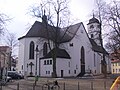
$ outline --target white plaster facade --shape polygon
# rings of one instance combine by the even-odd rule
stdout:
[[[56,68],[57,76],[60,77],[69,77],[73,76],[75,77],[79,75],[82,71],[83,70],[81,69],[86,69],[82,72],[87,72],[89,71],[94,75],[102,74],[101,70],[101,66],[102,54],[103,53],[95,51],[92,49],[92,45],[89,36],[86,31],[84,27],[83,23],[79,23],[72,26],[72,29],[76,29],[76,32],[74,37],[68,42],[62,43],[60,46],[60,48],[66,50],[68,54],[69,54],[71,58],[70,59],[66,58],[57,58],[56,61]],[[32,76],[33,75],[35,75],[36,65],[37,64],[37,75],[44,77],[51,77],[53,71],[52,68],[53,67],[52,65],[53,63],[52,58],[47,58],[41,59],[39,58],[43,57],[43,48],[44,42],[47,42],[47,39],[40,37],[36,36],[38,37],[23,37],[19,39],[19,54],[18,67],[18,71],[24,75],[30,75],[31,69],[32,68]],[[39,52],[40,53],[36,54],[36,50],[34,54],[34,59],[29,59],[29,54],[30,44],[33,40],[34,44],[34,48],[35,47],[38,45]],[[81,55],[82,52],[81,49],[85,49],[83,50],[84,54],[84,67],[82,68],[81,65],[82,65],[81,60],[82,56]],[[108,57],[106,57],[107,67],[107,72],[109,72],[111,71],[109,67],[110,65],[109,61],[110,62]],[[31,62],[35,65],[32,65],[32,67],[29,65],[30,61]],[[95,24],[93,25],[97,25],[99,24]],[[50,51],[48,48],[48,52]],[[99,44],[98,40],[96,43],[98,42]],[[72,46],[70,45],[71,43],[72,45]],[[52,45],[52,40],[51,43]],[[36,62],[37,60],[37,63]]]

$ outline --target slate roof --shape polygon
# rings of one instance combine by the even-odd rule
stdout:
[[[93,39],[89,38],[90,41],[92,45],[92,50],[94,50],[96,52],[100,52],[101,53],[105,52],[105,54],[109,54],[108,53],[105,49],[100,46],[97,45],[97,44]]]
[[[48,39],[49,37],[50,40],[55,41],[56,35],[56,27],[52,26],[48,24],[46,28],[46,25],[44,23],[37,21],[35,21],[35,22],[28,32],[25,36],[19,38],[18,40],[19,40],[26,37],[40,37]],[[81,23],[77,23],[79,24],[72,25],[68,27],[64,28],[60,29],[62,28],[58,28],[59,32],[58,36],[59,35],[57,38],[57,41],[58,43],[62,43],[70,41],[75,35],[78,30],[79,26],[80,28]]]
[[[56,57],[59,58],[63,58],[70,59],[71,57],[70,56],[65,49],[63,49],[57,48],[56,51]],[[56,48],[53,49],[45,56],[40,59],[52,58],[52,54],[54,53],[55,49]]]
[[[35,21],[35,22],[32,26],[28,32],[25,36],[19,38],[18,40],[23,39],[21,38],[36,37],[40,37],[52,40],[53,41],[55,41],[56,35],[56,30],[57,28],[48,24],[47,23],[47,28],[45,24],[45,23],[37,21]],[[76,32],[77,32],[79,28],[82,23],[83,22],[73,25],[70,26],[65,28],[58,28],[59,32],[59,37],[58,35],[57,42],[59,43],[63,43],[68,42],[73,39],[76,34]],[[92,49],[96,52],[104,53],[103,52],[103,51],[107,54],[108,54],[106,50],[100,46],[98,46],[94,40],[89,38],[88,34],[86,33],[92,45]],[[63,49],[59,49],[57,50],[57,54],[61,54],[56,56],[58,57],[61,57],[70,58],[69,54],[64,50]],[[99,22],[94,16],[93,18],[89,20],[89,24],[95,22],[99,23]],[[46,58],[51,57],[50,53],[48,53],[47,56],[43,57]],[[60,53],[63,52],[64,52],[64,55]],[[54,49],[53,50],[54,52]]]

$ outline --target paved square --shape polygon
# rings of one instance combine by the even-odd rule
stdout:
[[[35,88],[35,90],[48,90],[48,87],[43,84],[47,84],[47,83],[51,84],[51,86],[53,85],[53,81],[57,80],[60,87],[61,88],[56,87],[53,89],[49,89],[52,90],[109,90],[113,82],[113,79],[88,79],[72,78],[64,78],[66,79],[62,78],[39,78],[39,79]],[[17,90],[17,89],[19,86],[19,90],[33,90],[34,86],[33,88],[34,84],[34,77],[30,78],[29,77],[26,81],[25,79],[13,81],[14,82],[9,82],[8,85],[2,87],[2,90]]]

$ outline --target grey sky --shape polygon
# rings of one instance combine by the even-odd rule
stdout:
[[[29,9],[31,5],[39,3],[42,0],[0,0],[0,13],[4,13],[10,17],[13,18],[9,24],[8,22],[7,28],[9,32],[13,32],[17,34],[17,37],[20,37],[26,33],[27,30],[28,32],[28,28],[26,28],[30,26],[28,25],[32,25],[36,19],[34,19],[28,14],[26,14],[30,11],[27,9]],[[72,16],[72,18],[76,18],[77,20],[76,24],[78,22],[84,22],[82,23],[87,24],[89,19],[91,18],[90,15],[92,12],[94,8],[93,9],[94,4],[94,0],[71,0],[70,5],[70,9]]]
[[[23,35],[27,30],[28,25],[29,23],[32,24],[34,23],[35,19],[31,19],[33,18],[28,14],[27,15],[28,9],[29,7],[35,3],[37,3],[41,0],[0,0],[0,12],[3,13],[4,13],[12,18],[13,18],[10,23],[9,22],[7,28],[9,32],[13,32],[17,34],[17,37],[19,37]],[[77,18],[79,22],[88,22],[88,17],[90,13],[91,11],[92,13],[93,8],[94,0],[71,0],[70,7],[71,12],[73,17]]]

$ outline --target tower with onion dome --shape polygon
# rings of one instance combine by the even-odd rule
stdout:
[[[90,19],[88,25],[87,23],[88,30],[88,34],[90,38],[94,40],[97,44],[97,45],[101,46],[100,33],[100,23],[98,19],[94,17],[94,16],[93,14],[93,18]]]

